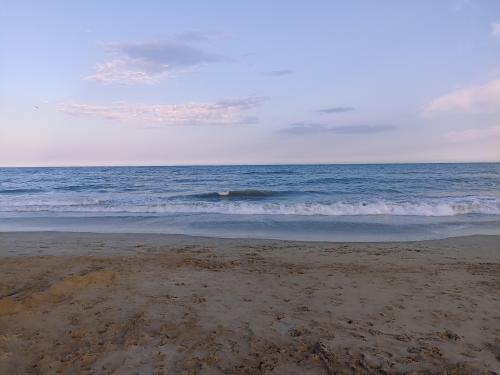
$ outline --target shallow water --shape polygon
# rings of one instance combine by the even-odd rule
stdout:
[[[500,163],[474,164],[420,164],[265,166],[161,167],[37,168],[0,168],[0,230],[41,230],[176,233],[230,237],[250,237],[316,240],[359,241],[430,239],[469,234],[500,234]]]

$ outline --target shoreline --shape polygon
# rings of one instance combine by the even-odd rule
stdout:
[[[134,243],[147,242],[160,243],[166,247],[165,251],[174,250],[178,246],[204,246],[208,245],[215,246],[223,245],[226,250],[233,245],[238,248],[256,245],[265,246],[270,244],[284,248],[288,245],[294,247],[301,247],[309,249],[319,249],[329,246],[356,246],[361,248],[372,247],[380,247],[422,245],[429,244],[431,249],[435,250],[439,248],[440,243],[455,245],[463,251],[472,244],[487,242],[489,247],[498,250],[500,260],[500,235],[494,234],[481,234],[461,235],[435,239],[379,241],[336,241],[314,240],[303,240],[272,238],[235,237],[208,236],[177,233],[117,232],[69,231],[45,230],[28,231],[0,231],[0,258],[18,255],[13,251],[9,251],[9,254],[4,254],[2,250],[20,238],[33,240],[32,249],[37,248],[37,243],[41,240],[52,241],[53,248],[45,245],[39,246],[36,253],[23,252],[27,256],[48,255],[62,255],[61,251],[57,251],[52,254],[50,250],[55,250],[60,248],[54,241],[69,240],[77,238],[84,240],[98,239],[119,240],[122,245],[130,245],[130,240]],[[105,249],[101,247],[99,254],[125,256],[136,255],[131,251],[122,252],[124,249]],[[98,255],[94,252],[89,253],[81,252],[79,248],[73,248],[63,255]],[[26,243],[19,248],[26,249]]]
[[[405,244],[440,241],[457,240],[472,238],[491,238],[496,237],[500,240],[500,234],[481,234],[459,235],[442,238],[415,240],[364,241],[349,241],[309,240],[282,239],[276,238],[233,237],[195,235],[197,234],[171,233],[145,232],[107,232],[85,231],[57,230],[10,230],[6,231],[0,231],[0,236],[35,235],[61,235],[76,236],[80,235],[87,236],[119,236],[163,237],[167,240],[172,239],[184,239],[216,241],[216,240],[231,241],[268,242],[266,241],[292,243],[315,244],[356,244],[360,245],[381,244]]]
[[[297,221],[279,223],[263,222],[256,228],[245,227],[246,223],[223,221],[210,230],[206,226],[211,218],[193,223],[199,226],[190,228],[179,226],[165,217],[145,216],[122,216],[110,217],[106,216],[84,217],[43,217],[32,217],[0,218],[0,234],[19,233],[60,233],[116,235],[128,235],[185,236],[194,238],[300,242],[311,243],[385,243],[432,241],[475,236],[500,236],[500,222],[496,220],[456,223],[451,225],[444,220],[424,223],[408,221],[408,217],[404,217],[407,222],[401,225],[380,221],[352,221],[335,218],[336,221],[328,222],[314,221],[316,230],[304,229],[305,222]],[[165,230],[171,226],[170,232]]]
[[[243,374],[288,373],[293,374],[374,373],[398,374],[447,372],[454,374],[495,373],[500,366],[500,236],[469,236],[435,240],[400,242],[328,242],[222,238],[161,234],[123,234],[68,232],[0,232],[0,372],[12,374],[60,372],[64,373]]]
[[[477,240],[498,238],[500,244],[500,234],[476,234],[460,235],[441,238],[434,238],[418,240],[399,240],[377,241],[351,241],[307,240],[303,240],[272,238],[237,237],[212,236],[178,233],[136,232],[107,232],[85,231],[49,230],[26,230],[10,231],[0,231],[0,237],[19,236],[69,236],[92,236],[115,237],[129,237],[140,238],[155,237],[162,238],[167,241],[174,240],[176,241],[181,240],[197,242],[208,241],[264,242],[270,242],[297,243],[307,245],[340,245],[344,244],[361,245],[380,245],[403,244],[412,244],[447,241],[458,241],[470,239],[479,239]]]

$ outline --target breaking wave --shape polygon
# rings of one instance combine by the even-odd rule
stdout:
[[[36,193],[44,191],[41,189],[29,189],[19,188],[17,189],[0,189],[0,194],[17,194]]]
[[[500,198],[474,198],[474,199],[432,200],[425,202],[398,202],[381,200],[370,202],[345,202],[317,203],[297,202],[289,203],[283,202],[275,203],[231,201],[195,202],[170,201],[165,203],[159,202],[137,202],[129,203],[103,200],[86,199],[81,201],[56,201],[48,200],[24,202],[0,202],[0,212],[61,212],[98,213],[109,214],[118,213],[151,214],[192,213],[228,214],[241,215],[301,215],[308,216],[312,215],[335,216],[382,215],[421,216],[450,216],[474,214],[500,215]],[[243,193],[249,195],[250,190]]]
[[[194,195],[194,197],[201,198],[223,199],[234,198],[236,199],[241,198],[258,198],[274,196],[281,194],[283,192],[271,191],[265,191],[261,190],[247,189],[249,190],[244,190],[224,191],[201,194]]]

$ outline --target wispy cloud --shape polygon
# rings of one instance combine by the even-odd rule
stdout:
[[[324,108],[317,110],[317,112],[325,114],[330,114],[341,113],[350,112],[355,110],[355,108],[351,107],[338,106],[336,107],[330,107]]]
[[[102,83],[120,83],[125,84],[144,83],[146,84],[155,83],[166,77],[169,71],[169,67],[168,65],[141,59],[134,59],[126,57],[124,58],[118,58],[97,65],[95,73],[85,78]]]
[[[214,37],[217,33],[210,31],[192,30],[186,32],[180,33],[175,35],[175,40],[179,41],[180,42],[204,42],[208,41]]]
[[[500,40],[500,22],[496,22],[492,23],[492,36],[497,39]]]
[[[453,142],[467,142],[488,139],[500,139],[500,125],[483,128],[474,128],[457,131],[454,131],[446,133],[445,136],[447,139]]]
[[[281,129],[281,132],[289,134],[299,135],[323,133],[329,133],[349,135],[350,134],[370,134],[391,131],[397,129],[391,125],[355,125],[335,126],[331,126],[323,124],[298,122],[289,125],[287,128]]]
[[[500,112],[500,79],[494,80],[482,85],[470,87],[453,91],[450,93],[434,99],[431,103],[424,107],[422,113],[427,116],[439,113],[495,113]]]
[[[166,77],[169,73],[192,67],[206,63],[211,63],[228,60],[228,58],[218,54],[207,52],[195,47],[179,42],[144,42],[140,43],[113,43],[105,44],[106,49],[112,58],[106,62],[97,65],[95,73],[85,78],[103,83],[120,83],[124,84],[145,83],[154,83]]]
[[[263,72],[262,74],[267,76],[276,77],[280,77],[294,74],[294,71],[292,70],[287,69],[283,69],[281,70],[275,70]]]
[[[75,116],[89,116],[122,122],[136,122],[149,125],[153,124],[167,126],[206,125],[224,125],[250,123],[256,123],[256,117],[247,115],[247,111],[257,107],[268,98],[262,97],[247,97],[249,98],[223,100],[215,103],[155,104],[116,103],[111,105],[99,105],[80,103],[64,103],[59,106],[59,110]]]

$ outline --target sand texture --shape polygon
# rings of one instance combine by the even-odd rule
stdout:
[[[315,243],[262,240],[230,240],[161,235],[46,233],[0,233],[0,374],[393,374],[500,374],[500,236],[476,236],[434,241],[398,243]]]

